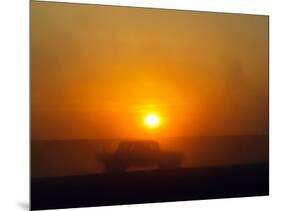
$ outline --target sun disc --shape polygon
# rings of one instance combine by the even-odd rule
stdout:
[[[145,119],[145,124],[150,127],[153,128],[157,127],[159,124],[159,119],[156,115],[152,114],[148,115]]]

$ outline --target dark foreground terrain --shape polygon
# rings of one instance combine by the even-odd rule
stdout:
[[[188,200],[208,199],[232,197],[260,196],[269,194],[269,185],[268,164],[253,164],[251,165],[245,165],[222,167],[190,168],[184,168],[173,170],[163,170],[141,171],[110,174],[101,174],[82,176],[76,176],[45,178],[34,178],[31,182],[31,206],[32,210],[39,209],[52,209],[111,205],[141,203]]]

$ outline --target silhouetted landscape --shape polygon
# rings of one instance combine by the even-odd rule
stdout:
[[[228,136],[224,137],[196,137],[174,138],[163,142],[164,148],[174,149],[183,152],[184,158],[179,168],[167,169],[160,169],[154,166],[149,166],[143,169],[131,168],[124,172],[106,172],[102,162],[98,161],[97,156],[105,152],[114,152],[122,140],[56,140],[42,141],[37,140],[32,142],[32,154],[33,158],[32,163],[32,179],[31,183],[32,209],[50,209],[70,207],[93,206],[170,201],[219,198],[224,197],[238,197],[268,195],[269,191],[268,148],[268,136]]]
[[[268,163],[261,163],[260,164],[244,165],[239,165],[219,167],[185,168],[169,170],[160,170],[142,171],[113,174],[102,174],[90,175],[32,179],[31,194],[32,199],[31,204],[31,209],[56,209],[70,207],[98,206],[156,202],[207,199],[234,197],[260,196],[269,194],[269,186]]]
[[[172,138],[158,141],[161,149],[167,149],[181,152],[184,156],[180,167],[196,167],[215,166],[238,165],[264,162],[268,162],[269,145],[268,136],[265,135],[261,136],[216,136],[188,137]],[[31,155],[33,159],[31,161],[31,169],[32,177],[43,177],[68,176],[100,173],[104,172],[104,165],[97,158],[100,154],[113,152],[118,148],[118,144],[124,140],[112,139],[105,139],[101,140],[93,139],[78,139],[76,140],[33,140],[31,146]],[[129,171],[135,169],[131,168]]]

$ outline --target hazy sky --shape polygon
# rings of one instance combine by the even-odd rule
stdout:
[[[268,134],[268,16],[261,16],[168,10],[70,4],[60,3],[32,2],[31,13],[31,109],[32,139],[101,138],[120,138],[129,137],[142,138],[153,135],[166,137],[196,135],[223,135]],[[152,132],[144,126],[144,117],[150,113],[158,114],[161,125]]]

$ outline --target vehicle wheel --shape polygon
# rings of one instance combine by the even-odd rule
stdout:
[[[116,173],[121,172],[125,172],[127,168],[126,165],[118,163],[109,163],[111,164],[107,164],[106,167],[107,172]]]

